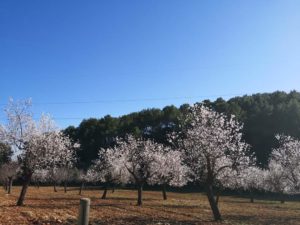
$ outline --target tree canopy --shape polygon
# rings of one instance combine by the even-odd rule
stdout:
[[[251,151],[255,154],[258,164],[263,167],[267,166],[272,149],[278,147],[278,141],[275,137],[276,134],[281,133],[292,136],[296,138],[300,138],[300,93],[295,91],[289,93],[277,91],[273,93],[264,93],[231,98],[227,101],[221,98],[216,99],[215,101],[205,100],[202,103],[206,106],[226,115],[235,115],[238,121],[244,124],[242,131],[244,141],[251,146]],[[128,132],[138,137],[150,138],[160,143],[167,144],[167,134],[175,130],[180,126],[182,115],[186,113],[189,104],[184,104],[179,107],[171,106],[167,106],[162,109],[146,109],[141,111],[118,117],[112,117],[108,115],[100,119],[92,118],[83,120],[78,127],[71,126],[63,131],[75,141],[79,141],[82,147],[78,150],[79,164],[80,168],[88,168],[93,160],[97,158],[99,149],[114,146],[116,137],[124,137]]]

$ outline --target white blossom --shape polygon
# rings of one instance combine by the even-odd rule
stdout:
[[[22,205],[29,182],[35,171],[42,169],[52,168],[56,166],[69,166],[75,159],[75,146],[68,137],[64,136],[62,132],[60,132],[54,122],[49,115],[43,114],[37,123],[33,118],[33,116],[30,110],[31,101],[26,100],[24,101],[14,102],[11,98],[5,111],[8,119],[6,124],[0,126],[0,137],[3,142],[12,146],[18,156],[18,159],[21,165],[24,182],[20,197],[17,204]]]
[[[290,136],[282,135],[276,135],[276,137],[279,142],[279,147],[274,149],[273,150],[271,156],[271,161],[269,165],[269,169],[271,173],[274,168],[274,172],[276,171],[277,177],[280,170],[283,172],[282,177],[284,177],[288,180],[285,183],[290,185],[290,187],[284,189],[289,189],[290,192],[296,193],[300,193],[300,141]]]
[[[250,164],[249,147],[242,139],[242,125],[237,122],[234,116],[228,117],[223,114],[214,111],[200,104],[195,104],[194,106],[190,107],[188,115],[186,115],[182,132],[175,137],[172,134],[170,139],[178,141],[175,145],[181,148],[185,151],[185,161],[192,171],[193,179],[205,185],[207,190],[208,199],[210,203],[215,219],[217,220],[221,219],[221,216],[214,198],[212,187],[218,182],[232,182],[224,177],[229,178],[228,174],[233,173]],[[221,184],[226,186],[229,184]]]
[[[188,167],[182,162],[183,156],[182,152],[170,149],[171,148],[165,148],[163,152],[159,152],[155,153],[156,159],[155,175],[150,181],[150,183],[154,184],[158,184],[162,185],[167,184],[171,186],[178,186],[176,187],[184,186],[189,180],[188,176],[190,171]]]
[[[265,171],[264,180],[265,181],[264,186],[265,190],[281,194],[287,194],[292,192],[293,191],[291,182],[288,178],[287,170],[284,167],[274,160],[270,160],[268,167],[268,170]]]

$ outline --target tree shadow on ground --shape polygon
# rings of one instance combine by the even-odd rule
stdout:
[[[163,220],[166,220],[166,216],[164,216],[160,213],[164,213],[168,214],[168,218],[170,215],[177,216],[185,216],[183,217],[188,218],[191,220],[200,221],[204,221],[200,217],[190,214],[177,211],[168,210],[168,207],[154,208],[156,207],[146,205],[142,206],[136,206],[129,208],[128,205],[124,204],[96,204],[98,205],[94,205],[90,206],[93,208],[102,207],[109,207],[118,209],[128,213],[140,214],[140,218],[148,217],[151,218],[153,217],[153,211],[156,211],[155,215]],[[140,211],[140,209],[145,209],[144,211]],[[150,209],[152,211],[146,211]],[[180,208],[175,208],[178,209]]]
[[[280,205],[284,206],[286,204],[284,203],[280,203],[280,201],[272,200],[266,200],[254,199],[254,202],[252,203],[249,201],[228,200],[222,200],[222,202],[226,203],[243,204],[258,205],[260,204],[265,205],[263,204],[268,205]]]
[[[278,194],[254,194],[254,200],[269,201],[271,201],[278,202],[282,200],[282,196]],[[283,199],[288,202],[299,202],[300,200],[300,196],[299,194],[297,195],[284,195]],[[225,195],[221,195],[221,197],[229,197],[238,199],[248,199],[250,202],[250,196],[249,194],[245,194],[229,195],[223,194]]]
[[[52,200],[50,201],[78,201],[80,200],[79,196],[78,198],[74,197],[76,198],[72,197],[59,197],[43,198],[35,198],[30,197],[26,198],[26,200],[33,201],[50,200],[48,201]]]
[[[29,209],[47,209],[51,210],[56,209],[62,209],[62,210],[71,208],[75,206],[78,206],[79,204],[72,203],[70,204],[60,204],[62,205],[56,204],[44,204],[30,205],[30,204],[22,206],[23,207]],[[17,207],[16,205],[15,207]]]
[[[157,204],[151,204],[151,207],[161,208],[165,208],[180,209],[182,208],[187,209],[195,209],[204,208],[206,209],[207,207],[203,205],[186,205],[182,204],[184,205],[176,204],[177,205],[173,204],[171,205],[165,204],[167,205]]]
[[[107,201],[111,200],[126,201],[137,201],[136,198],[120,197],[106,197],[106,199],[101,199],[101,197],[93,197],[90,199],[95,200]]]
[[[145,218],[138,216],[129,216],[127,217],[117,218],[113,218],[105,221],[97,220],[93,221],[92,224],[99,225],[108,225],[106,224],[115,225],[142,225],[196,225],[213,223],[215,225],[219,224],[211,221],[191,221],[185,220],[179,221],[170,219],[162,218]]]
[[[262,218],[258,216],[254,216],[236,215],[226,215],[226,219],[227,219],[234,222],[239,224],[240,223],[242,224],[246,222],[244,221],[250,222],[254,224],[261,224],[270,225],[268,224],[277,225],[290,225],[294,224],[299,221],[299,217],[278,218],[274,219],[274,217],[270,218]]]

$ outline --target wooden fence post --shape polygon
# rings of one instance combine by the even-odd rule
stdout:
[[[81,225],[88,225],[89,223],[89,219],[90,203],[90,199],[88,198],[81,198],[80,201],[80,205],[79,212],[78,223],[76,224]]]

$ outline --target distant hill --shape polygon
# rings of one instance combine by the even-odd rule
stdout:
[[[289,93],[277,91],[273,93],[268,93],[256,94],[249,96],[235,97],[226,101],[220,97],[216,101],[204,100],[203,104],[225,114],[234,114],[244,125],[243,131],[245,141],[252,146],[252,150],[257,156],[258,162],[261,166],[265,166],[268,160],[271,149],[277,145],[274,135],[278,133],[282,133],[291,135],[300,139],[300,93],[295,91]],[[164,143],[166,142],[166,134],[172,130],[176,129],[179,122],[179,118],[185,111],[188,105],[184,104],[178,108],[174,106],[167,106],[162,109],[148,109],[126,115],[119,117],[106,116],[99,119],[92,118],[83,120],[78,127],[71,126],[65,129],[65,133],[75,140],[79,140],[81,144],[81,149],[78,153],[80,158],[79,166],[85,168],[89,166],[92,160],[96,158],[98,150],[102,147],[110,147],[114,142],[114,137],[119,136],[123,136],[127,133],[131,133],[155,139],[157,141]]]

